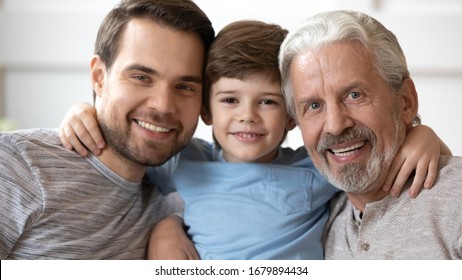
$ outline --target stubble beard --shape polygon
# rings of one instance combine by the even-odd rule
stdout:
[[[113,125],[111,126],[104,118],[100,118],[99,122],[101,130],[105,138],[105,141],[110,149],[122,160],[132,162],[144,166],[158,166],[163,164],[184,148],[188,141],[179,139],[176,137],[166,145],[165,143],[160,143],[153,141],[144,141],[141,145],[129,130],[124,129],[119,125],[115,125],[116,121],[112,121]]]

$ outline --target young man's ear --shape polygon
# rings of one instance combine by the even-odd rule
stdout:
[[[104,63],[100,57],[99,55],[94,55],[92,58],[90,63],[91,79],[93,90],[95,92],[96,96],[101,97],[106,77],[106,68]]]
[[[410,78],[406,78],[403,82],[402,87],[401,85],[400,92],[402,97],[403,103],[403,117],[406,125],[411,125],[418,112],[418,97],[413,80]]]
[[[203,107],[205,106],[202,106],[201,111],[201,118],[204,123],[209,126],[212,125],[212,117],[210,112]]]

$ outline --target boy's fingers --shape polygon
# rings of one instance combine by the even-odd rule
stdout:
[[[437,176],[438,160],[432,160],[429,165],[427,175],[424,184],[424,188],[428,189],[433,187],[435,181]]]

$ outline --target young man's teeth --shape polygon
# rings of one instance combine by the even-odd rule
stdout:
[[[148,130],[155,132],[167,132],[171,130],[169,129],[160,127],[147,123],[143,121],[138,121],[138,124],[142,127]]]
[[[364,146],[365,142],[366,141],[362,141],[357,143],[356,144],[349,147],[338,149],[332,149],[332,151],[335,155],[340,156],[348,156],[352,154],[353,154],[354,150],[355,150]]]

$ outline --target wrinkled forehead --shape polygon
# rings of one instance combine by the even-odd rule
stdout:
[[[338,43],[315,49],[306,49],[302,51],[295,57],[290,69],[291,73],[293,86],[296,94],[297,85],[304,82],[317,82],[325,85],[337,85],[348,84],[358,80],[366,80],[370,78],[376,79],[376,72],[373,58],[369,51],[360,45],[353,43]]]

